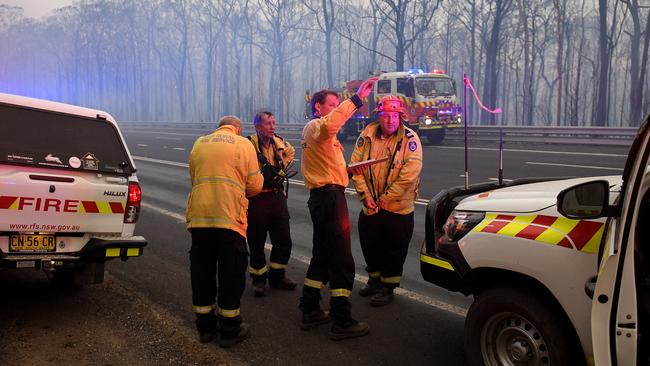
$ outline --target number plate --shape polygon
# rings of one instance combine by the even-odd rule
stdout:
[[[26,251],[31,252],[49,252],[55,250],[55,235],[10,235],[9,251],[14,252],[22,252]]]

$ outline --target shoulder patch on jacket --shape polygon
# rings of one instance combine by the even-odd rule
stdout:
[[[361,146],[362,148],[365,142],[365,138],[364,140],[363,136],[359,136],[359,137],[357,141],[356,146],[360,148]]]
[[[410,142],[409,140],[409,150],[413,152],[417,150],[417,142],[415,140],[411,140]]]

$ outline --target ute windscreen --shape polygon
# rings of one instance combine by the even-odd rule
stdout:
[[[17,107],[0,104],[0,163],[5,163],[71,170],[79,170],[128,175],[134,171],[120,138],[115,128],[107,121]]]

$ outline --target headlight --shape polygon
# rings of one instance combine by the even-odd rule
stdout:
[[[485,216],[485,212],[476,212],[456,211],[454,210],[450,215],[445,224],[444,227],[445,236],[446,240],[455,242],[459,240],[483,220]]]
[[[427,118],[424,120],[425,124],[426,125],[430,125],[432,122],[431,118]]]

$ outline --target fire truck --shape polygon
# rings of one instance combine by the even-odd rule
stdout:
[[[407,125],[421,136],[425,136],[431,144],[439,144],[444,140],[447,129],[459,128],[462,124],[461,109],[457,95],[456,82],[439,69],[435,69],[428,73],[419,68],[401,72],[381,72],[377,73],[379,80],[375,83],[373,92],[364,102],[364,106],[356,111],[349,121],[339,133],[339,138],[344,140],[349,136],[356,138],[369,122],[373,122],[376,118],[374,111],[378,101],[385,95],[395,95],[404,102],[408,117]],[[364,80],[352,80],[345,83],[345,87],[338,89],[334,89],[342,100],[351,97]],[[306,97],[308,119],[311,115],[309,104],[311,98],[308,91]]]

